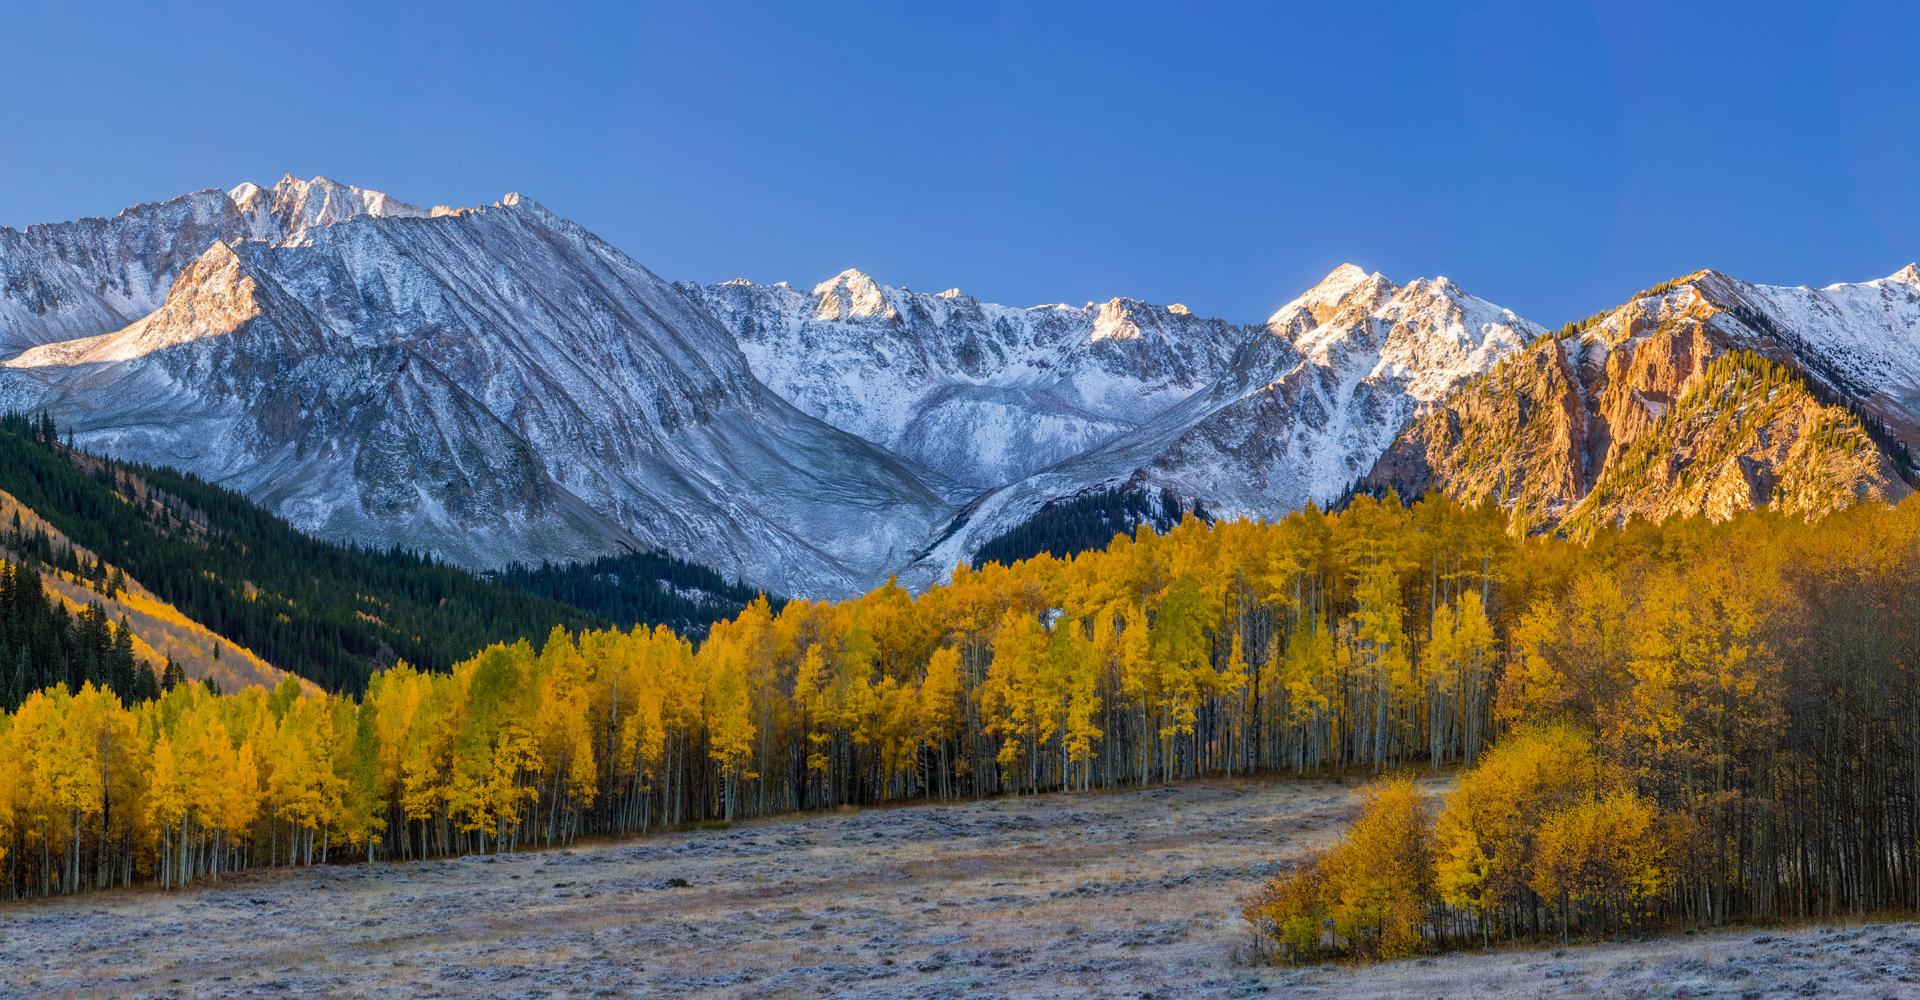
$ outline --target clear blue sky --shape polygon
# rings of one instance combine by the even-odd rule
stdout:
[[[1637,288],[1704,265],[1769,282],[1818,284],[1886,275],[1920,254],[1920,5],[1438,4],[894,4],[423,5],[395,15],[383,4],[160,4],[82,11],[79,4],[10,5],[0,96],[0,226],[100,214],[197,188],[318,173],[426,204],[487,202],[516,189],[585,224],[667,278],[816,281],[850,265],[917,289],[959,288],[1011,304],[1137,296],[1239,320],[1257,320],[1345,259],[1403,280],[1438,273],[1550,326],[1617,301]]]

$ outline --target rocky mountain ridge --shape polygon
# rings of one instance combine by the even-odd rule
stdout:
[[[945,502],[895,456],[802,414],[755,379],[730,336],[688,298],[588,232],[515,195],[482,209],[426,213],[327,181],[282,181],[263,214],[260,193],[245,185],[216,212],[189,195],[190,212],[164,207],[149,214],[210,223],[173,236],[169,254],[191,236],[207,243],[189,263],[147,262],[144,242],[96,241],[116,272],[173,277],[168,293],[138,318],[108,331],[48,343],[47,325],[9,329],[11,343],[36,343],[0,367],[0,408],[48,411],[88,449],[186,469],[244,492],[304,530],[333,539],[421,548],[476,567],[571,559],[653,545],[785,592],[848,593],[885,574],[945,510]],[[7,261],[10,268],[60,274],[57,262]],[[76,297],[54,296],[43,313],[57,315]],[[115,229],[92,221],[74,224],[93,233]]]
[[[1260,324],[1237,324],[1131,299],[1020,308],[893,287],[850,269],[803,292],[785,284],[665,282],[585,229],[513,194],[481,208],[418,208],[367,188],[288,177],[273,186],[202,191],[102,218],[0,231],[0,409],[47,410],[87,448],[191,471],[241,491],[310,533],[341,540],[424,549],[478,568],[658,548],[785,594],[837,597],[898,576],[919,587],[1031,518],[1113,490],[1226,517],[1272,517],[1361,488],[1505,503],[1521,528],[1587,531],[1629,517],[1727,513],[1763,502],[1810,514],[1860,498],[1904,495],[1920,430],[1920,271],[1818,290],[1755,285],[1709,271],[1677,279],[1555,335],[1438,277],[1403,284],[1346,264]]]
[[[1417,418],[1369,474],[1368,487],[1418,493],[1434,487],[1468,502],[1496,501],[1510,508],[1518,527],[1532,531],[1566,522],[1582,532],[1629,519],[1694,514],[1722,517],[1764,503],[1807,515],[1866,498],[1897,499],[1912,490],[1911,446],[1920,434],[1920,274],[1911,266],[1884,279],[1812,289],[1756,285],[1710,270],[1677,278],[1541,341]]]

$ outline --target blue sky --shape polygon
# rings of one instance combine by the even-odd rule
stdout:
[[[422,203],[485,203],[515,189],[588,226],[667,278],[817,281],[851,265],[915,289],[959,288],[1011,304],[1134,296],[1255,321],[1346,259],[1403,280],[1436,273],[1550,326],[1615,303],[1641,286],[1706,265],[1765,282],[1818,284],[1886,275],[1920,254],[1920,4],[1627,4],[1507,4],[1193,4],[709,4],[385,5],[14,5],[0,80],[0,226],[101,214],[197,188],[320,173]]]

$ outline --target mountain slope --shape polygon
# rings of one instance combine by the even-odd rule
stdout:
[[[81,621],[96,605],[109,623],[122,624],[133,633],[129,647],[138,666],[151,671],[157,684],[172,663],[186,678],[211,681],[226,692],[251,684],[272,688],[289,675],[184,613],[96,553],[75,544],[65,534],[4,490],[0,492],[0,561],[18,567],[11,582],[15,586],[35,577],[51,611],[54,603]],[[125,687],[129,678],[100,677],[100,656],[82,656],[92,662],[75,669],[69,649],[48,631],[59,631],[58,614],[52,614],[51,629],[30,626],[32,594],[7,594],[5,614],[15,618],[14,628],[0,631],[0,707],[13,707],[29,692],[51,683],[71,683],[74,679],[115,680]]]
[[[1268,517],[1336,497],[1365,473],[1412,416],[1538,336],[1541,329],[1505,310],[1466,294],[1444,278],[1398,284],[1345,264],[1304,295],[1286,305],[1238,348],[1220,378],[1131,432],[978,499],[954,519],[906,577],[916,583],[935,578],[987,539],[1003,534],[1053,504],[1097,490],[1116,489],[1168,493],[1222,517]]]
[[[881,285],[864,273],[849,269],[804,294],[790,287],[736,281],[706,287],[682,282],[679,287],[709,309],[735,335],[756,376],[809,414],[907,457],[959,486],[964,496],[999,486],[1087,450],[1136,427],[1216,378],[1249,330],[1238,325],[1196,317],[1182,306],[1162,307],[1118,297],[1098,306],[1045,305],[1022,309],[982,302],[955,289],[935,295]]]
[[[22,352],[0,374],[0,406],[51,411],[84,447],[184,469],[243,491],[304,530],[341,541],[422,548],[478,568],[594,556],[652,545],[786,593],[849,594],[885,576],[948,507],[909,463],[802,413],[757,382],[728,333],[682,294],[583,229],[513,195],[486,209],[421,211],[355,188],[283,180],[265,211],[258,188],[237,187],[218,216],[242,223],[247,237],[205,247],[150,313],[116,330],[45,345]]]
[[[597,620],[576,609],[484,581],[460,569],[404,553],[345,548],[305,536],[234,493],[168,469],[116,463],[69,449],[56,441],[49,425],[0,416],[0,491],[44,522],[53,536],[123,571],[137,587],[227,642],[252,651],[247,657],[288,670],[330,689],[358,689],[371,671],[403,659],[423,668],[443,668],[490,641],[543,637],[556,623],[578,629]],[[57,564],[55,548],[29,553]],[[224,684],[250,678],[216,673]],[[33,536],[31,519],[22,519],[26,536]]]
[[[1526,529],[1566,522],[1577,531],[1620,520],[1699,512],[1722,518],[1740,509],[1776,502],[1795,512],[1814,513],[1865,497],[1898,498],[1910,491],[1909,445],[1920,440],[1920,277],[1911,267],[1884,280],[1817,289],[1762,287],[1707,270],[1667,283],[1539,343],[1415,421],[1369,474],[1368,486],[1414,493],[1435,487],[1464,500],[1501,502]]]

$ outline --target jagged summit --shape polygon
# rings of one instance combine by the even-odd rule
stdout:
[[[1298,297],[1284,305],[1267,319],[1267,327],[1274,332],[1289,337],[1294,335],[1303,321],[1310,320],[1313,324],[1325,323],[1341,305],[1358,294],[1375,301],[1394,287],[1392,282],[1379,272],[1369,272],[1352,263],[1343,263],[1332,270],[1324,278]]]
[[[821,320],[870,319],[899,320],[900,312],[897,301],[898,290],[880,284],[868,274],[858,269],[850,268],[815,286],[811,293],[816,300],[815,315]]]
[[[305,240],[308,230],[361,218],[424,217],[431,213],[377,191],[344,184],[319,176],[303,181],[288,173],[269,190],[248,181],[229,190],[228,199],[247,222],[250,238],[278,244],[293,244]]]
[[[1308,296],[1321,295],[1329,295],[1336,298],[1355,285],[1371,277],[1380,276],[1378,272],[1372,272],[1352,262],[1343,262],[1335,267],[1306,293]]]

